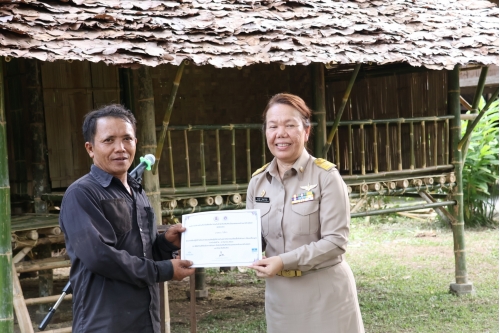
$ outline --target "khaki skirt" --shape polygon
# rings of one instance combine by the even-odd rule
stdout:
[[[354,277],[349,265],[344,261],[337,265],[301,276],[289,278],[278,276],[266,280],[265,302],[267,333],[304,333],[308,332],[321,333],[363,333],[364,329],[361,316]]]

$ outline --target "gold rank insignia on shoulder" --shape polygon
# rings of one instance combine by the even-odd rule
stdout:
[[[255,171],[252,175],[252,177],[257,175],[261,173],[267,168],[270,163],[268,163],[266,164],[260,168]]]
[[[326,160],[321,158],[318,158],[314,160],[314,163],[319,167],[327,171],[328,171],[335,167],[336,165]]]
[[[292,204],[295,204],[314,200],[314,193],[311,191],[307,191],[307,192],[299,194],[298,195],[294,194],[292,197]]]

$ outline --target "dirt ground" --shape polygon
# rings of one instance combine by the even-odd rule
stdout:
[[[227,272],[221,272],[217,269],[205,269],[206,288],[208,292],[208,297],[204,299],[197,299],[196,305],[197,323],[198,327],[208,322],[216,324],[220,320],[228,324],[232,321],[239,321],[248,316],[262,315],[264,310],[264,295],[265,283],[250,272],[243,269],[234,268]],[[190,332],[190,302],[188,298],[189,286],[189,277],[181,281],[174,281],[168,282],[168,289],[171,329],[171,333],[184,332]],[[65,300],[60,305],[45,331],[53,330],[70,326],[72,317],[71,301]],[[21,278],[24,298],[38,297],[38,277]],[[68,279],[68,269],[57,269],[54,276],[54,293],[59,296]],[[40,312],[40,305],[28,306],[35,333],[39,332],[38,326],[45,315],[47,310]],[[16,319],[15,326],[15,333],[20,332]],[[55,303],[51,303],[46,306],[51,306]]]

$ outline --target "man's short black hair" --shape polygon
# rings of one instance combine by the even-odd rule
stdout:
[[[133,127],[135,134],[136,130],[136,120],[134,116],[131,111],[127,109],[123,106],[119,104],[110,104],[102,107],[96,110],[90,112],[85,115],[83,124],[82,129],[85,142],[89,142],[93,144],[96,131],[96,125],[98,118],[109,117],[119,118],[125,121],[130,123]]]

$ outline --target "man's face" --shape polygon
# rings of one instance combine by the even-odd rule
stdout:
[[[96,125],[96,131],[94,139],[94,143],[86,142],[85,147],[96,166],[123,181],[126,181],[127,172],[134,159],[137,141],[133,127],[130,123],[122,119],[113,117],[104,117],[98,119]]]

